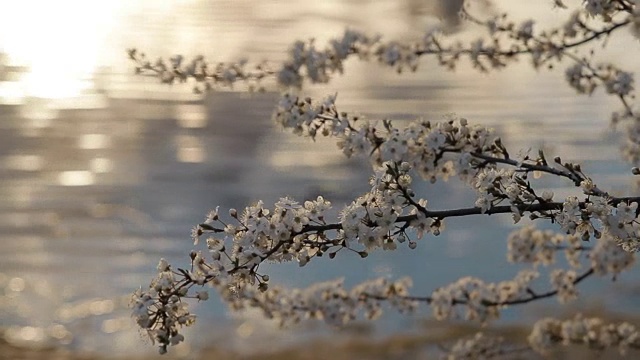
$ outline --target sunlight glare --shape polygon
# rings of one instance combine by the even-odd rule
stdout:
[[[89,80],[100,63],[103,39],[107,37],[113,24],[115,10],[121,5],[121,1],[98,0],[94,1],[72,0],[62,0],[53,2],[32,0],[6,2],[0,15],[0,51],[7,54],[9,63],[25,65],[28,72],[21,80],[24,86],[24,95],[29,97],[50,98],[54,99],[74,97],[89,89],[92,85]]]
[[[58,184],[65,186],[84,186],[91,185],[95,183],[95,178],[92,172],[86,171],[64,171],[59,174],[58,179]]]

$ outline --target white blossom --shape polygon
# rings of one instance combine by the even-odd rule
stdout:
[[[540,320],[535,324],[531,333],[528,338],[529,343],[533,349],[542,354],[546,354],[557,345],[584,344],[596,349],[603,349],[613,347],[617,347],[621,354],[625,354],[630,345],[638,346],[639,335],[637,329],[633,326],[625,322],[619,324],[607,323],[603,320],[598,318],[588,318],[578,314],[574,318],[563,321],[550,318],[545,318]]]

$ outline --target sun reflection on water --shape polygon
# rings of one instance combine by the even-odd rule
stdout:
[[[76,0],[63,0],[54,2],[33,0],[13,1],[4,3],[0,18],[0,49],[7,55],[9,64],[19,64],[27,67],[28,71],[20,80],[24,96],[56,99],[76,96],[91,88],[90,78],[97,67],[102,64],[100,60],[106,50],[102,47],[112,28],[117,26],[115,15],[124,2],[103,0],[90,1]],[[17,91],[12,94],[15,99]]]
[[[85,171],[81,170],[79,171],[62,171],[58,176],[58,184],[65,186],[85,186],[90,185],[95,183],[95,176],[89,171]]]

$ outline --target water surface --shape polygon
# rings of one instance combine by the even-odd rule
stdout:
[[[261,198],[268,204],[285,195],[302,200],[322,194],[339,207],[366,190],[370,168],[360,160],[344,158],[331,140],[312,141],[295,137],[271,123],[270,116],[277,93],[253,94],[223,90],[203,97],[192,94],[187,86],[160,86],[154,79],[135,77],[123,50],[134,45],[152,55],[201,54],[223,62],[240,58],[281,60],[292,41],[316,36],[319,42],[341,34],[346,27],[381,33],[396,39],[418,39],[422,30],[436,22],[428,5],[412,1],[335,1],[301,5],[293,1],[140,1],[56,2],[56,6],[34,1],[15,2],[0,16],[2,60],[0,90],[0,213],[0,321],[10,339],[31,346],[48,343],[61,344],[73,350],[113,354],[127,354],[156,350],[143,344],[128,314],[128,295],[139,286],[148,284],[160,256],[186,266],[191,245],[188,232],[212,207],[241,207]],[[348,61],[345,75],[306,91],[318,97],[339,91],[338,107],[376,119],[388,117],[403,122],[422,117],[436,121],[452,111],[477,123],[493,126],[512,150],[545,148],[547,155],[580,162],[600,186],[622,196],[633,193],[628,167],[619,157],[619,136],[610,130],[607,120],[616,103],[601,94],[580,98],[564,83],[562,70],[534,72],[524,61],[497,73],[480,74],[464,65],[451,74],[438,67],[434,59],[424,59],[418,73],[401,75],[374,64]],[[350,285],[374,276],[414,276],[416,293],[424,293],[471,273],[489,280],[503,280],[518,270],[505,261],[505,236],[513,228],[508,217],[477,217],[450,221],[443,235],[419,244],[418,249],[374,254],[365,262],[347,254],[330,264],[321,259],[300,270],[294,265],[268,267],[273,282],[295,287],[343,276]],[[214,338],[236,347],[247,347],[246,337],[284,341],[300,338],[274,330],[253,314],[232,317],[216,299],[194,308],[203,319],[192,329],[183,354]],[[590,304],[602,304],[617,311],[634,311],[639,273],[635,271],[622,275],[617,283],[597,279],[586,287]],[[471,206],[473,194],[455,182],[416,187],[435,209]],[[546,6],[502,1],[494,5],[522,17],[546,12]],[[382,333],[408,327],[410,319],[389,315]],[[542,184],[562,196],[572,191],[567,182],[545,178]],[[527,322],[534,312],[516,309],[506,314],[506,321]],[[26,16],[42,16],[34,20],[41,31],[37,38],[21,20]],[[612,56],[621,53],[631,38],[610,44]],[[554,11],[544,22],[551,23],[563,14]]]

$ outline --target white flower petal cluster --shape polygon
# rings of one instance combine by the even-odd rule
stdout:
[[[355,319],[355,310],[358,304],[343,286],[343,279],[316,283],[305,289],[288,289],[277,287],[271,287],[263,292],[246,289],[245,293],[235,301],[235,309],[242,309],[246,307],[256,307],[262,310],[267,318],[276,320],[282,326],[292,325],[306,319],[318,319],[335,326],[341,326]]]
[[[330,45],[323,49],[318,49],[313,39],[307,42],[298,41],[291,47],[289,55],[289,60],[285,62],[276,75],[279,84],[286,87],[301,87],[304,79],[307,78],[314,83],[325,83],[329,81],[333,73],[343,71],[343,62],[350,54],[357,54],[362,57],[367,57],[370,50],[373,45],[379,42],[380,37],[369,37],[363,33],[353,30],[346,30],[341,38],[331,40]]]
[[[471,359],[488,359],[501,354],[501,344],[502,346],[505,340],[501,337],[496,337],[488,336],[480,332],[475,334],[472,338],[467,338],[457,341],[447,352],[442,358],[448,360]]]
[[[578,293],[576,287],[576,282],[578,275],[575,270],[570,270],[556,269],[551,272],[550,277],[550,281],[552,286],[557,292],[558,301],[562,303],[566,303],[576,299],[578,297]]]
[[[367,252],[381,247],[386,250],[395,250],[397,246],[397,239],[393,236],[396,232],[396,223],[399,217],[406,215],[404,208],[411,207],[413,215],[418,211],[415,206],[409,203],[413,193],[409,186],[412,180],[409,174],[411,168],[409,164],[405,162],[399,165],[391,162],[384,163],[386,170],[378,170],[370,181],[372,187],[370,192],[360,197],[344,208],[340,215],[341,234],[347,245],[357,241],[366,247]],[[426,199],[419,205],[423,210],[426,205]],[[422,228],[420,235],[426,231]]]
[[[249,90],[262,89],[261,80],[273,74],[266,63],[261,63],[249,68],[246,58],[236,62],[221,62],[214,64],[208,63],[202,54],[195,57],[187,63],[182,55],[173,56],[166,61],[160,58],[154,62],[149,61],[144,53],[140,52],[136,49],[128,49],[129,58],[137,63],[136,73],[151,73],[158,77],[162,83],[168,84],[179,83],[185,83],[190,80],[195,80],[194,92],[199,93],[221,87],[233,88],[235,83],[242,82],[249,84]]]
[[[575,268],[580,265],[576,260],[574,255],[581,244],[576,236],[563,236],[554,232],[549,230],[545,231],[538,230],[531,226],[526,226],[512,232],[509,236],[507,242],[507,257],[508,261],[516,263],[530,263],[535,266],[540,264],[546,266],[555,263],[555,255],[562,245],[567,245],[566,248],[567,257]]]
[[[534,200],[526,190],[521,180],[513,170],[490,168],[482,168],[475,177],[473,185],[478,195],[475,205],[481,209],[481,213],[486,213],[493,205],[497,201],[506,200],[515,205],[521,204],[525,202],[530,202]],[[514,207],[514,215],[519,219],[520,215],[520,211]]]
[[[635,201],[631,203],[620,201],[614,206],[609,198],[595,196],[590,198],[588,202],[582,203],[574,195],[566,198],[561,211],[554,216],[555,220],[567,234],[575,234],[588,241],[592,236],[596,238],[606,237],[611,238],[625,250],[629,252],[635,252],[639,247],[640,224],[638,220],[638,205]]]
[[[629,72],[621,70],[612,65],[601,65],[595,66],[585,62],[577,62],[573,65],[568,67],[565,71],[565,77],[570,86],[575,89],[578,93],[585,94],[592,94],[598,86],[603,85],[607,93],[625,99],[631,96],[635,88],[633,74]]]
[[[627,269],[635,263],[635,253],[627,251],[622,247],[621,247],[616,240],[607,236],[604,236],[600,239],[599,239],[596,245],[589,255],[591,266],[594,270],[596,274],[603,275],[613,275],[614,277],[621,272]]]
[[[613,14],[618,10],[617,2],[612,0],[584,0],[584,7],[590,16],[597,17],[595,16],[600,16],[606,20],[610,19]]]
[[[589,318],[578,315],[573,318],[563,321],[551,318],[545,318],[536,322],[531,333],[528,338],[529,343],[532,348],[539,353],[546,354],[557,345],[583,344],[595,349],[604,349],[617,347],[621,354],[625,354],[628,349],[632,346],[637,348],[640,344],[640,335],[635,326],[625,322],[617,324],[607,323],[603,320],[599,318]]]
[[[434,181],[439,178],[445,180],[456,174],[465,179],[471,179],[477,171],[474,166],[481,162],[471,154],[495,155],[500,154],[500,150],[496,145],[497,138],[491,129],[469,125],[466,119],[456,119],[435,123],[424,121],[417,121],[402,129],[395,128],[385,122],[385,130],[379,129],[373,123],[360,121],[360,119],[337,111],[335,104],[336,96],[330,96],[321,102],[315,103],[309,99],[300,99],[285,92],[273,115],[274,120],[283,127],[292,129],[295,134],[314,138],[318,134],[337,137],[337,145],[348,157],[359,155],[370,156],[372,162],[378,166],[387,161],[406,162],[420,174],[422,178]]]
[[[562,28],[563,35],[568,39],[575,38],[580,32],[584,27],[585,22],[583,18],[583,13],[579,11],[574,11],[568,18],[564,24]]]
[[[176,288],[177,278],[166,260],[161,259],[157,268],[159,273],[151,283],[148,291],[139,290],[134,293],[131,300],[132,314],[136,322],[141,328],[146,330],[151,340],[158,343],[160,347],[160,353],[166,353],[168,345],[176,345],[184,340],[184,336],[179,333],[180,328],[192,325],[195,321],[195,315],[190,314],[187,303],[181,300],[187,293],[187,288]],[[155,326],[160,316],[162,320],[162,326]],[[160,298],[162,306],[158,307]],[[203,295],[201,300],[206,300]]]
[[[618,70],[613,74],[604,82],[606,89],[607,93],[616,95],[621,96],[629,96],[634,89],[634,81],[632,73]]]
[[[578,62],[573,65],[568,67],[565,71],[565,78],[570,86],[574,89],[581,94],[590,94],[594,91],[597,86],[596,82],[594,81],[590,70],[585,64]]]
[[[280,326],[289,326],[307,319],[314,319],[321,320],[332,326],[343,326],[357,318],[361,312],[367,319],[377,319],[382,313],[382,301],[401,312],[413,312],[419,303],[408,296],[408,290],[411,285],[411,280],[407,278],[391,281],[385,278],[379,278],[367,281],[354,287],[350,291],[344,288],[344,279],[316,283],[304,289],[288,289],[274,286],[262,291],[251,288],[244,288],[241,296],[231,299],[233,308],[237,310],[248,308],[259,308],[268,319],[276,320]]]
[[[527,296],[531,282],[539,276],[538,272],[531,270],[523,270],[512,280],[504,281],[497,283],[486,283],[480,279],[472,277],[464,277],[453,283],[435,290],[432,294],[431,305],[434,317],[439,320],[452,319],[461,319],[478,321],[484,323],[499,317],[499,310],[506,305],[501,305]],[[458,310],[464,307],[464,311]]]

